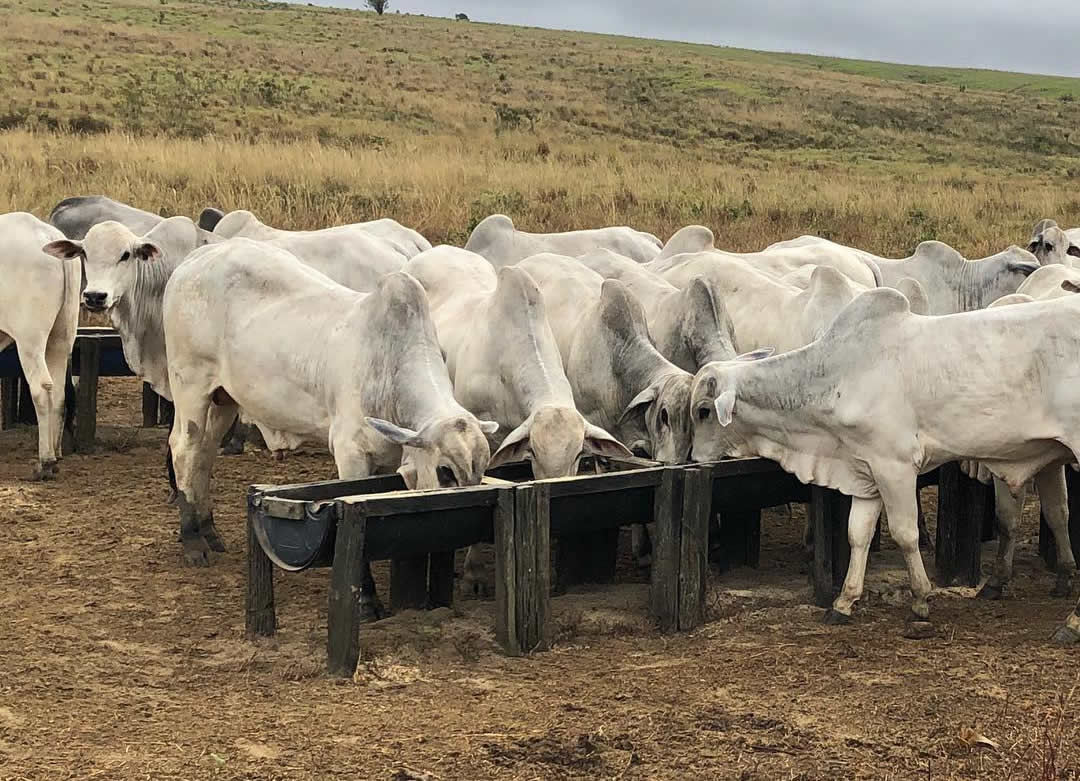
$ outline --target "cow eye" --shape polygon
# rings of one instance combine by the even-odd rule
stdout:
[[[668,412],[665,408],[661,408],[660,419],[661,424],[666,426],[669,425],[669,417]]]
[[[442,487],[453,487],[458,485],[458,481],[454,475],[453,470],[449,467],[444,465],[437,468],[436,473],[439,484]]]
[[[130,252],[128,251],[124,251],[119,260],[122,262],[127,261],[130,257]]]
[[[698,411],[698,419],[703,422],[708,420],[712,409],[708,406],[701,406]]]

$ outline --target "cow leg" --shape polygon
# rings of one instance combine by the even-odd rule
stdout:
[[[223,437],[221,444],[223,455],[242,455],[244,452],[245,439],[244,435],[246,426],[242,423],[238,414],[234,419],[231,425]]]
[[[878,481],[889,522],[890,535],[903,554],[908,570],[913,599],[909,621],[905,635],[914,639],[924,638],[933,634],[933,627],[929,620],[929,608],[928,599],[932,589],[932,585],[926,573],[919,547],[916,489],[917,475],[913,472],[899,470]]]
[[[355,443],[357,439],[346,434],[331,435],[330,448],[335,460],[339,479],[348,480],[364,478],[373,474],[373,460],[371,456],[358,450]],[[361,589],[357,599],[360,622],[371,622],[384,617],[386,613],[385,609],[378,597],[374,580],[371,573],[369,560],[362,561]]]
[[[34,406],[38,428],[38,465],[33,474],[33,479],[45,480],[54,478],[58,471],[54,437],[52,432],[54,421],[52,400],[54,389],[54,382],[45,360],[45,351],[43,346],[25,342],[17,345],[19,359]],[[59,386],[63,387],[62,379]]]
[[[824,614],[824,622],[830,624],[841,624],[850,622],[852,612],[855,604],[863,593],[865,572],[871,542],[874,536],[883,504],[880,498],[869,499],[853,498],[848,520],[848,536],[851,549],[847,573],[840,593],[834,601],[832,608]]]
[[[49,395],[51,409],[50,416],[50,430],[55,458],[58,462],[63,456],[62,440],[64,431],[67,367],[70,350],[65,344],[57,344],[57,340],[50,340],[46,346],[45,357],[46,364],[49,375],[54,379],[53,387]],[[54,472],[59,471],[54,468]]]
[[[219,404],[215,403],[210,406],[207,417],[206,433],[203,438],[204,451],[200,456],[207,462],[206,475],[207,480],[206,491],[209,498],[209,481],[212,471],[210,467],[216,454],[218,445],[224,434],[238,417],[238,406],[234,403]],[[220,553],[225,552],[226,548],[215,526],[212,509],[199,521],[199,533],[206,542],[211,551]]]
[[[1071,593],[1071,578],[1076,566],[1069,533],[1068,503],[1064,467],[1060,466],[1053,466],[1044,469],[1035,476],[1035,484],[1040,500],[1043,514],[1053,533],[1057,549],[1057,560],[1056,565],[1057,579],[1051,594],[1055,597],[1068,597]]]
[[[210,565],[210,547],[199,528],[209,519],[212,525],[209,485],[210,460],[204,456],[207,449],[204,442],[211,403],[208,391],[201,394],[186,389],[178,393],[174,388],[175,415],[170,440],[177,485],[177,501],[180,517],[180,537],[186,563],[191,566],[205,567]],[[217,440],[211,440],[216,447]]]
[[[649,526],[645,524],[634,524],[631,528],[631,551],[637,566],[644,568],[651,566],[651,562],[652,546]]]
[[[1013,561],[1022,510],[1026,496],[1026,487],[1022,486],[1017,494],[1011,493],[1004,481],[994,477],[993,481],[995,497],[995,513],[999,535],[998,552],[993,572],[990,577],[978,593],[978,597],[984,599],[1001,599],[1012,575],[1013,569]]]

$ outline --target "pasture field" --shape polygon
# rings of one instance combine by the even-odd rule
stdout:
[[[364,632],[362,661],[352,682],[324,677],[327,570],[277,579],[280,635],[269,643],[244,640],[244,494],[248,484],[332,478],[331,457],[316,448],[275,462],[263,451],[217,461],[215,514],[230,551],[208,572],[181,567],[175,509],[164,504],[164,430],[138,430],[138,384],[128,378],[102,381],[99,453],[66,457],[55,483],[26,483],[36,451],[32,428],[0,432],[0,779],[590,779],[1080,779],[1079,657],[1046,641],[1073,603],[1048,598],[1053,579],[1035,556],[1037,504],[1028,504],[1009,600],[975,602],[973,589],[940,589],[932,601],[938,637],[917,643],[899,637],[909,598],[898,555],[887,539],[868,570],[867,593],[850,627],[824,627],[810,601],[801,545],[802,511],[765,513],[762,568],[711,575],[706,626],[688,635],[662,637],[644,620],[645,576],[624,560],[619,586],[556,597],[555,648],[527,659],[507,659],[495,651],[489,602],[462,599],[454,609],[397,616]],[[61,197],[99,192],[158,212],[196,214],[204,207],[250,208],[269,224],[302,229],[390,215],[438,242],[462,243],[479,218],[504,211],[524,229],[547,231],[625,223],[666,237],[686,223],[708,224],[722,248],[747,250],[809,232],[895,257],[934,237],[978,258],[1025,240],[1039,217],[1080,225],[1080,80],[790,55],[240,0],[10,0],[0,5],[0,212],[29,209],[43,218]],[[922,497],[933,530],[933,490]]]

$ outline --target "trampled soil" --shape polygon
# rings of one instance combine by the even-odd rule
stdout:
[[[765,515],[762,568],[712,575],[709,586],[709,624],[688,635],[660,636],[645,620],[646,587],[640,574],[628,571],[625,584],[555,597],[557,640],[552,651],[521,660],[500,656],[492,637],[491,603],[460,599],[455,609],[399,615],[363,630],[363,656],[353,681],[324,676],[327,569],[277,579],[280,632],[274,641],[251,643],[244,639],[244,491],[250,482],[302,482],[334,476],[329,456],[315,450],[274,462],[265,451],[217,460],[215,516],[230,551],[210,571],[183,568],[176,538],[176,511],[164,503],[163,430],[138,430],[138,385],[132,380],[103,380],[99,453],[65,458],[56,483],[26,483],[35,455],[33,428],[0,433],[0,778],[121,778],[620,779],[1080,778],[1080,651],[1054,648],[1046,640],[1071,605],[1048,597],[1053,578],[1035,557],[1036,505],[1029,503],[1011,598],[994,603],[973,600],[973,589],[945,589],[932,602],[937,638],[914,642],[900,637],[908,599],[897,553],[888,542],[871,563],[867,594],[851,627],[825,627],[810,602],[801,548],[802,509]]]

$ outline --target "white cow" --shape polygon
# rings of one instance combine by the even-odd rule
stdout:
[[[701,252],[715,249],[715,240],[713,232],[708,227],[697,225],[690,225],[682,228],[672,235],[662,249],[657,258],[662,259],[681,254]]]
[[[399,271],[385,276],[373,294],[355,293],[311,269],[286,252],[252,240],[238,239],[197,250],[175,271],[166,288],[163,307],[170,380],[177,416],[170,438],[178,482],[182,540],[186,562],[200,567],[209,564],[209,551],[222,548],[213,523],[209,471],[218,443],[241,407],[262,424],[293,437],[297,444],[306,439],[324,440],[330,447],[340,479],[358,478],[397,468],[409,488],[431,488],[479,484],[491,453],[485,436],[498,428],[494,422],[480,422],[455,400],[423,289],[414,278]],[[360,597],[363,608],[375,612],[374,584],[368,571]]]
[[[1059,264],[1067,266],[1072,266],[1077,263],[1076,258],[1080,258],[1080,230],[1074,229],[1067,231],[1062,230],[1054,220],[1044,219],[1035,225],[1027,249],[1034,254],[1042,265]]]
[[[59,261],[41,250],[47,243],[64,237],[59,230],[28,213],[16,212],[0,215],[0,300],[0,351],[14,344],[33,403],[38,423],[38,465],[34,472],[35,479],[52,479],[58,472],[57,460],[61,459],[67,362],[77,335],[81,278],[80,259],[77,254],[65,254]]]
[[[919,553],[916,499],[917,476],[945,463],[969,458],[980,460],[1015,493],[1047,467],[1075,461],[1080,450],[1080,367],[1073,357],[1080,352],[1080,298],[1003,307],[942,317],[913,316],[905,297],[886,288],[863,293],[839,315],[823,337],[804,348],[752,364],[717,363],[701,369],[694,381],[694,460],[711,460],[718,451],[773,458],[804,482],[833,488],[853,497],[848,526],[852,557],[843,589],[826,616],[828,622],[845,623],[861,595],[868,550],[883,505],[888,515],[890,532],[906,558],[913,594],[913,636],[928,631],[930,585]],[[1080,641],[1080,631],[1061,640]]]
[[[914,279],[906,277],[899,280],[894,287],[908,298],[912,311],[917,314],[929,314],[929,298],[921,283]],[[804,290],[808,288],[814,271],[818,266],[806,265],[784,276],[779,280],[785,283]],[[847,286],[854,296],[869,289],[851,280],[847,280]]]
[[[496,421],[501,429],[492,439],[497,446],[489,466],[527,458],[537,479],[576,475],[580,459],[587,455],[628,456],[632,453],[604,430],[586,421],[576,408],[570,383],[566,376],[540,291],[528,273],[519,267],[505,267],[496,272],[485,259],[469,251],[442,245],[414,257],[403,269],[417,279],[428,294],[432,316],[458,402],[479,417]]]
[[[572,258],[542,253],[518,264],[535,280],[542,293],[549,320],[578,407],[589,421],[612,433],[619,441],[663,463],[682,463],[688,458],[690,442],[689,399],[691,375],[664,358],[650,341],[643,307],[618,280],[606,280]]]
[[[995,300],[1016,290],[1026,277],[1039,267],[1038,259],[1028,252],[1015,246],[983,259],[967,260],[953,248],[941,242],[929,241],[920,243],[913,254],[907,258],[895,260],[881,257],[814,236],[803,236],[796,239],[771,245],[764,254],[779,252],[819,251],[841,257],[846,253],[850,260],[860,259],[869,267],[877,267],[881,286],[898,288],[902,279],[909,278],[918,281],[927,295],[931,314],[942,315],[985,308]]]
[[[570,257],[578,257],[595,249],[606,248],[641,263],[653,260],[661,252],[662,244],[656,236],[623,226],[555,233],[530,233],[516,229],[511,218],[499,213],[483,219],[472,232],[464,248],[484,257],[496,267],[511,265],[531,256],[543,253],[553,253]]]
[[[737,351],[743,353],[762,348],[772,348],[778,352],[785,352],[803,346],[819,336],[828,326],[839,311],[859,292],[843,274],[828,266],[819,266],[814,269],[809,286],[804,290],[788,285],[741,259],[714,252],[705,252],[673,258],[669,268],[662,276],[676,286],[683,286],[700,277],[708,279],[722,298],[733,324]]]
[[[50,222],[62,231],[67,238],[75,240],[83,240],[92,226],[108,221],[119,222],[135,233],[141,235],[147,233],[164,219],[160,215],[130,206],[102,195],[68,197],[56,205],[50,215]],[[208,243],[204,233],[209,233],[209,229],[204,229],[203,221],[208,210],[204,210],[199,223],[200,243]]]
[[[578,258],[580,263],[606,279],[619,279],[641,303],[644,308],[651,338],[662,355],[685,371],[693,372],[708,362],[733,359],[736,354],[734,329],[722,298],[708,278],[693,279],[683,288],[678,288],[640,264],[608,250],[598,250]]]
[[[251,212],[246,210],[235,210],[224,215],[215,225],[214,233],[225,238],[242,237],[266,241],[304,235],[323,237],[340,234],[373,236],[388,242],[407,259],[431,248],[431,244],[419,233],[389,218],[384,218],[366,222],[343,225],[312,231],[291,231],[278,229],[264,224]]]

